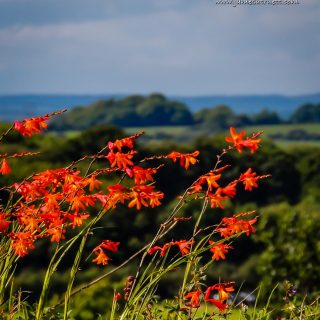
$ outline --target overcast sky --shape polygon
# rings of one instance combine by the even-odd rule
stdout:
[[[300,5],[242,5],[236,7],[216,4],[216,0],[0,0],[0,94],[25,93],[148,93],[156,91],[168,94],[190,95],[211,94],[255,94],[276,93],[292,95],[320,92],[320,0],[300,0]]]

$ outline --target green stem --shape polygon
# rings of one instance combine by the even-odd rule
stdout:
[[[191,257],[188,261],[185,271],[182,285],[179,297],[179,303],[180,307],[182,306],[183,302],[183,297],[186,285],[190,271],[193,264],[193,260]],[[198,230],[198,228],[202,219],[203,215],[206,210],[208,204],[208,200],[207,196],[208,192],[207,190],[205,199],[200,213],[195,224],[193,232],[193,240]],[[194,245],[191,245],[190,252],[192,252],[193,246]]]
[[[83,229],[78,235],[72,238],[60,248],[58,245],[48,267],[45,277],[42,290],[36,312],[36,320],[40,320],[42,319],[43,311],[48,293],[50,284],[51,283],[51,279],[62,259],[65,255],[70,249],[79,237],[83,234],[86,229]],[[58,255],[62,250],[62,252],[59,257]],[[57,259],[56,261],[56,257],[58,257]]]
[[[67,320],[68,318],[68,311],[71,293],[75,278],[78,271],[78,270],[82,255],[89,232],[90,228],[88,230],[81,240],[81,243],[77,252],[77,254],[70,273],[70,278],[68,284],[67,290],[65,294],[64,313],[64,318],[62,319]]]

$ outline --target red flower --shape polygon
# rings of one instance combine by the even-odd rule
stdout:
[[[96,258],[91,261],[98,263],[96,264],[99,264],[106,265],[111,258],[108,257],[105,253],[103,249],[108,250],[112,252],[114,252],[118,251],[118,247],[120,243],[121,242],[115,242],[108,240],[103,240],[101,244],[94,248],[93,252],[96,254]]]
[[[152,255],[154,252],[159,251],[160,251],[160,255],[163,257],[166,253],[167,249],[170,247],[171,243],[166,243],[164,246],[160,247],[161,246],[156,246],[152,247],[148,250],[148,254]]]
[[[178,246],[181,253],[183,255],[189,254],[190,250],[190,246],[195,242],[193,241],[181,240],[179,241],[171,242],[172,245],[176,245]]]
[[[65,239],[64,232],[65,234],[65,230],[63,228],[63,221],[58,219],[52,223],[51,223],[46,232],[48,236],[51,236],[50,242],[59,242],[64,239]]]
[[[152,255],[154,252],[159,251],[160,251],[160,255],[163,256],[165,255],[168,248],[174,245],[178,246],[181,253],[183,255],[189,254],[190,250],[190,246],[195,242],[193,241],[181,240],[179,241],[172,241],[168,243],[161,247],[159,246],[155,246],[149,249],[148,254]]]
[[[187,305],[191,307],[192,308],[199,308],[200,306],[200,302],[199,300],[202,293],[200,290],[196,290],[196,291],[189,292],[183,299],[187,300],[191,300],[190,301]]]
[[[128,189],[119,184],[115,184],[117,185],[112,185],[107,188],[109,192],[110,193],[106,196],[102,195],[97,195],[97,198],[102,202],[103,206],[109,206],[115,208],[116,205],[119,200],[122,204],[123,204],[125,200],[130,198],[128,191]]]
[[[217,229],[223,237],[228,237],[234,234],[245,232],[248,237],[251,233],[255,232],[255,229],[251,226],[257,221],[257,217],[250,220],[242,220],[238,219],[238,216],[234,216],[229,218],[226,217],[222,219],[222,227]]]
[[[6,220],[6,219],[8,216],[4,213],[0,213],[0,233],[1,233],[5,232],[8,228],[11,222]]]
[[[112,252],[116,252],[118,251],[118,247],[120,244],[120,242],[115,242],[108,240],[103,240],[101,244],[99,246],[103,248]]]
[[[239,152],[242,152],[243,145],[242,145],[244,134],[245,136],[245,131],[243,130],[238,134],[235,129],[234,127],[230,127],[230,137],[226,137],[225,140],[230,143],[233,143],[235,147],[236,147]]]
[[[155,186],[137,185],[138,186],[134,186],[130,189],[132,190],[130,196],[132,199],[128,205],[129,209],[135,206],[137,210],[140,210],[142,206],[148,207],[150,205],[153,209],[153,207],[161,205],[160,199],[161,200],[164,196],[163,192],[154,191]],[[149,200],[149,203],[146,201]]]
[[[229,183],[226,187],[220,188],[220,193],[225,195],[231,198],[232,198],[236,195],[236,191],[237,181],[232,181],[234,182]]]
[[[109,161],[112,168],[116,167],[120,169],[125,169],[129,166],[133,166],[133,162],[131,160],[136,152],[134,151],[129,151],[128,153],[124,153],[118,152],[114,153],[113,151],[110,151],[107,156],[106,156]]]
[[[117,301],[121,299],[122,297],[120,293],[115,292],[114,296],[114,300]]]
[[[173,160],[173,162],[176,162],[178,158],[179,160],[180,158],[180,165],[184,167],[185,167],[186,171],[189,167],[191,163],[193,165],[199,161],[195,158],[199,155],[199,151],[196,151],[192,153],[186,154],[182,154],[178,152],[174,151],[165,157]]]
[[[46,116],[36,117],[28,119],[24,119],[23,121],[19,122],[18,121],[14,122],[14,129],[19,132],[24,136],[32,136],[33,134],[37,134],[41,132],[42,129],[46,129],[48,125],[45,121],[49,120],[51,116],[47,115]]]
[[[218,189],[217,189],[215,193],[208,192],[208,197],[212,208],[221,207],[219,208],[224,209],[224,204],[223,206],[222,201],[228,199],[228,197],[226,196],[222,196],[221,192],[222,193],[220,188]]]
[[[252,188],[257,188],[258,186],[257,182],[260,178],[254,171],[253,173],[251,168],[249,168],[245,173],[241,174],[240,178],[239,179],[244,185],[246,190],[252,191]]]
[[[233,249],[233,247],[222,243],[214,245],[215,241],[209,240],[209,244],[214,246],[210,247],[210,252],[213,254],[212,259],[213,260],[221,260],[219,259],[225,260],[225,254],[231,249]]]
[[[102,249],[102,248],[99,247],[95,249],[94,252],[96,254],[96,258],[91,261],[98,263],[97,264],[107,265],[109,260],[111,260],[111,258],[110,258],[106,255]]]
[[[72,229],[73,229],[82,225],[84,220],[85,220],[91,215],[87,214],[80,214],[76,212],[77,213],[71,213],[66,215],[68,219],[72,222]]]
[[[144,184],[148,181],[153,181],[153,179],[152,175],[156,173],[158,171],[154,168],[149,168],[145,169],[139,166],[135,166],[131,169],[128,168],[126,171],[130,177],[134,177],[135,184],[140,185]]]
[[[234,289],[232,285],[234,283],[225,283],[223,284],[216,284],[212,286],[208,287],[205,293],[205,301],[213,303],[219,310],[219,311],[223,311],[228,308],[228,306],[225,302],[229,297],[229,293],[234,291]],[[218,291],[219,298],[218,300],[210,297],[212,292],[213,291]]]
[[[253,153],[259,148],[259,144],[261,141],[261,139],[253,139],[247,138],[246,140],[242,141],[242,146],[246,148],[250,149],[250,152]]]
[[[242,131],[238,134],[235,129],[236,128],[230,127],[230,137],[226,137],[225,140],[230,143],[233,143],[234,147],[236,147],[238,151],[238,152],[242,152],[242,148],[246,148],[250,149],[251,153],[253,153],[259,148],[259,144],[261,140],[262,139],[255,139],[254,137],[250,138],[248,137],[245,139],[243,139],[244,135],[245,135],[245,131]],[[261,134],[259,133],[254,136]]]
[[[11,171],[11,170],[5,158],[4,160],[3,158],[0,169],[0,173],[3,175],[6,175],[10,173]]]
[[[93,175],[89,178],[88,178],[86,182],[89,186],[89,191],[93,191],[95,189],[99,189],[101,184],[102,184],[102,182],[96,179],[96,175]]]
[[[34,237],[30,231],[28,232],[22,232],[10,233],[9,237],[10,236],[12,240],[11,245],[16,255],[22,257],[28,254],[28,250],[33,249],[34,249]]]
[[[121,151],[123,147],[126,147],[130,149],[133,149],[135,140],[144,133],[141,133],[139,134],[121,139],[113,142],[108,142],[108,146],[110,150],[114,151],[115,147],[116,149],[117,147],[118,151]]]
[[[216,174],[212,172],[209,173],[203,176],[199,179],[199,183],[202,184],[204,181],[207,182],[208,187],[211,192],[212,190],[212,188],[218,188],[219,186],[217,182],[216,181],[220,179],[221,175],[222,174]]]

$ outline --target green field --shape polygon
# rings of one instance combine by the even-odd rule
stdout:
[[[149,134],[153,135],[159,133],[169,133],[167,134],[177,135],[187,133],[189,130],[193,128],[193,126],[150,126],[146,127],[130,127],[124,128],[126,132],[131,133],[129,134],[143,131],[147,134]]]
[[[266,135],[272,134],[281,133],[285,134],[293,130],[303,130],[309,133],[316,133],[320,134],[320,124],[318,123],[312,123],[310,124],[286,124],[272,125],[250,126],[244,127],[243,129],[250,133],[262,130],[263,131],[264,131]]]
[[[240,129],[246,131],[247,135],[254,132],[263,131],[265,136],[273,140],[278,145],[283,148],[289,148],[297,146],[301,146],[320,147],[320,140],[290,140],[281,138],[273,139],[272,135],[280,134],[285,135],[293,131],[302,130],[308,134],[320,134],[320,124],[281,124],[277,125],[246,126]],[[135,127],[125,128],[125,131],[131,134],[143,131],[145,132],[145,139],[153,143],[165,140],[171,140],[177,142],[190,142],[195,138],[202,135],[208,136],[208,133],[196,126],[156,126],[152,127]],[[228,134],[227,130],[224,134]]]
[[[214,135],[213,133],[205,132],[202,128],[195,126],[151,126],[149,127],[131,127],[123,128],[125,132],[131,135],[143,131],[145,134],[142,139],[147,143],[154,143],[158,144],[164,141],[170,141],[180,143],[190,143],[195,137]],[[296,140],[280,138],[274,139],[274,135],[280,134],[285,135],[293,131],[302,130],[308,134],[320,134],[320,124],[286,124],[272,125],[250,126],[239,128],[239,130],[245,130],[248,135],[254,132],[263,131],[265,137],[269,138],[282,148],[301,147],[320,147],[320,140]],[[65,132],[64,135],[69,138],[75,138],[82,132],[78,131],[70,130]],[[227,135],[229,131],[225,130],[225,135]]]

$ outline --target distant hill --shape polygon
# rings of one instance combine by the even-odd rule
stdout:
[[[282,117],[287,120],[297,107],[307,103],[320,103],[320,93],[316,94],[292,96],[278,95],[233,95],[227,96],[223,95],[188,97],[171,96],[169,97],[184,103],[193,111],[197,111],[201,109],[219,105],[226,105],[232,108],[237,113],[251,114],[256,113],[264,109],[277,112]]]
[[[148,96],[132,95],[119,100],[113,99],[103,100],[99,100],[85,107],[74,107],[71,111],[60,116],[59,119],[54,119],[49,127],[53,130],[82,130],[94,126],[104,124],[112,124],[122,127],[145,126],[163,126],[190,125],[194,124],[194,120],[193,115],[186,105],[178,101],[171,100],[160,94],[153,94]]]
[[[235,95],[225,96],[221,95],[203,96],[168,96],[168,99],[178,101],[187,105],[192,112],[194,112],[206,107],[210,107],[218,105],[228,105],[237,113],[253,114],[258,112],[267,107],[271,111],[276,111],[282,117],[286,119],[293,113],[295,109],[303,104],[310,103],[320,103],[320,94],[316,94],[293,96],[271,95]],[[85,106],[99,100],[107,100],[111,98],[118,100],[129,95],[123,94],[114,95],[111,94],[107,95],[0,95],[0,120],[10,121],[47,113],[64,108],[72,109],[76,106]]]

